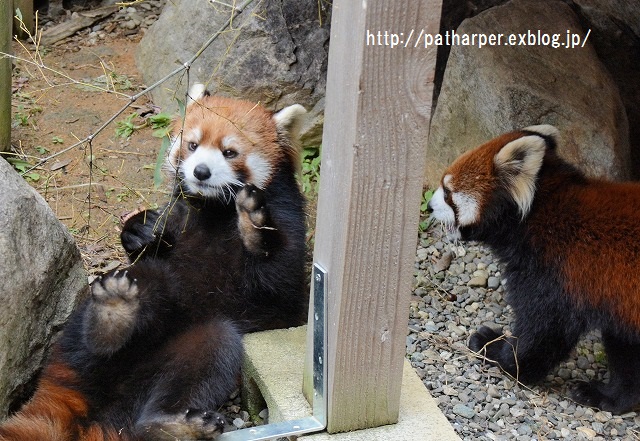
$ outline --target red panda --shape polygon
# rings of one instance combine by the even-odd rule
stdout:
[[[216,412],[237,385],[242,355],[242,335],[247,332],[301,325],[306,321],[305,238],[304,200],[297,182],[297,132],[305,111],[297,104],[273,114],[256,104],[211,96],[199,85],[190,90],[191,99],[183,121],[176,121],[167,166],[175,181],[173,198],[163,208],[134,214],[123,226],[121,242],[133,263],[125,270],[108,273],[91,284],[91,294],[71,316],[47,363],[34,396],[21,410],[0,425],[0,441],[77,441],[213,439],[221,432],[224,417]]]
[[[429,204],[432,216],[441,222],[453,239],[476,240],[489,246],[505,265],[507,302],[512,306],[515,317],[511,337],[485,326],[470,336],[469,347],[526,384],[538,381],[567,356],[582,334],[592,329],[601,329],[608,362],[609,382],[579,383],[571,393],[578,403],[617,413],[625,412],[640,403],[640,209],[640,183],[616,183],[587,177],[576,168],[559,157],[556,150],[558,132],[553,126],[539,125],[505,134],[460,156],[446,170]]]

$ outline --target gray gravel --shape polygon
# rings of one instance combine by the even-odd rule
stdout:
[[[488,366],[466,347],[469,335],[483,324],[508,330],[513,317],[509,306],[505,303],[500,264],[487,249],[476,243],[450,243],[437,226],[421,234],[416,258],[414,291],[411,303],[409,329],[407,340],[407,356],[462,440],[625,440],[640,440],[640,414],[632,412],[620,416],[578,405],[569,398],[568,387],[573,381],[599,379],[606,371],[604,350],[598,333],[591,333],[584,337],[568,359],[549,375],[544,383],[532,388],[520,384],[495,367]]]

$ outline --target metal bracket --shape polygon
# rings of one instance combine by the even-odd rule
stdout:
[[[312,277],[314,305],[313,336],[313,380],[314,394],[312,406],[313,412],[312,416],[296,420],[280,422],[233,431],[224,433],[217,437],[215,441],[260,441],[300,435],[325,430],[327,423],[327,411],[326,390],[327,386],[326,355],[326,315],[327,271],[315,262]]]

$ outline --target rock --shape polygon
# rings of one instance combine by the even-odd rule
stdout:
[[[630,141],[633,178],[640,179],[640,84],[637,80],[640,76],[640,4],[636,2],[630,2],[626,0],[572,0],[576,6],[575,10],[591,30],[590,40],[594,46],[601,60],[611,74],[620,91],[629,121]]]
[[[303,145],[317,145],[321,144],[329,37],[330,7],[313,0],[269,0],[251,3],[242,13],[235,13],[232,29],[228,29],[213,42],[191,66],[188,81],[205,83],[211,93],[239,97],[258,102],[276,110],[295,103],[303,105],[310,113],[301,134]],[[141,41],[136,56],[137,65],[146,83],[151,85],[187,61],[200,50],[205,41],[229,19],[232,9],[221,4],[213,6],[207,0],[175,0],[167,3],[157,22],[152,25]],[[187,89],[186,76],[178,75],[151,92],[154,103],[170,111],[177,110],[176,97],[183,100]]]
[[[454,414],[461,416],[461,417],[469,419],[474,417],[476,412],[472,409],[464,405],[460,404],[455,404],[457,405],[454,405],[452,410]]]
[[[79,296],[87,292],[87,275],[83,267],[81,257],[72,237],[56,217],[42,197],[21,178],[5,160],[0,159],[0,180],[3,184],[3,190],[0,194],[0,252],[3,260],[0,270],[0,361],[0,415],[6,415],[9,410],[13,410],[30,394],[33,380],[47,354],[52,338],[65,322]]]
[[[594,430],[588,427],[583,426],[581,427],[576,428],[576,431],[585,436],[589,440],[594,438],[597,434]]]
[[[487,277],[482,275],[472,277],[467,283],[467,286],[472,287],[486,287],[488,281]]]
[[[433,264],[433,271],[436,273],[448,269],[452,261],[454,255],[452,251],[447,251],[447,252],[443,254],[441,258]]]
[[[494,276],[490,277],[489,277],[487,281],[487,288],[491,289],[495,289],[499,288],[500,284],[500,279],[497,277],[492,277]]]
[[[435,186],[446,166],[461,153],[505,132],[535,124],[549,123],[560,129],[559,153],[566,159],[577,164],[589,175],[623,179],[630,177],[630,149],[628,139],[629,129],[624,107],[615,83],[598,58],[588,40],[583,48],[554,48],[542,45],[518,46],[453,46],[449,57],[437,106],[432,119],[428,153],[427,178],[428,184]],[[569,32],[584,37],[585,33],[573,11],[561,0],[515,0],[493,8],[462,22],[456,34],[526,34],[532,29],[542,33],[559,35],[562,43]]]

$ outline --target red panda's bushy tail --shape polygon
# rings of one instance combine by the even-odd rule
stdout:
[[[70,386],[77,382],[76,373],[63,363],[53,362],[46,367],[33,397],[21,410],[0,424],[0,441],[124,441],[114,430],[102,427],[96,424],[82,424],[86,419],[88,412],[88,403],[83,394]]]

